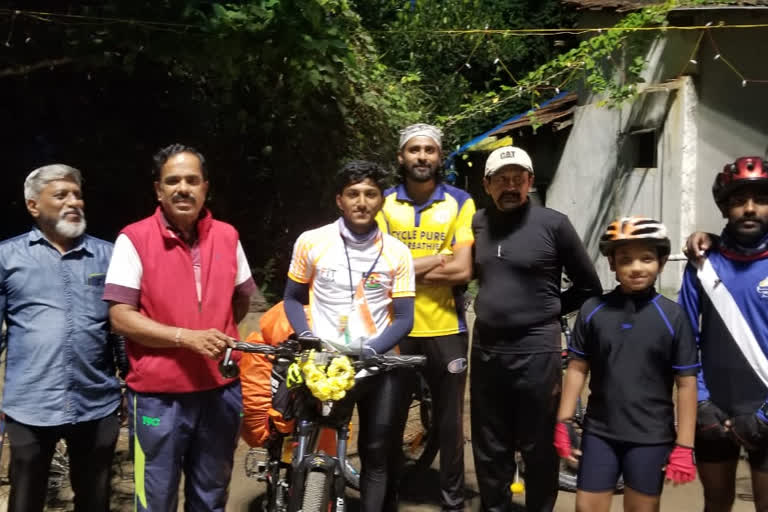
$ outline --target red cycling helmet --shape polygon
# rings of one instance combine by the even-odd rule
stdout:
[[[723,171],[717,174],[712,189],[714,198],[717,204],[723,203],[729,194],[737,187],[746,183],[763,183],[768,185],[768,162],[763,161],[761,157],[740,157],[735,162],[725,165]]]

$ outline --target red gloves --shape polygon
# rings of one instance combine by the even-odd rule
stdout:
[[[666,471],[665,478],[675,484],[681,484],[690,482],[694,480],[696,476],[695,460],[692,448],[679,445],[675,445],[674,450],[670,453]]]
[[[572,450],[571,439],[566,424],[563,422],[558,422],[555,427],[554,436],[554,443],[558,456],[562,458],[568,458],[572,456]]]

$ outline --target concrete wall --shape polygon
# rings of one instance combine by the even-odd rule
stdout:
[[[745,88],[731,69],[716,56],[706,35],[694,57],[697,64],[687,64],[699,36],[697,31],[670,31],[651,43],[647,59],[649,63],[646,73],[647,94],[668,91],[664,114],[657,138],[657,166],[651,170],[632,167],[632,147],[627,136],[628,132],[649,121],[662,103],[657,98],[649,103],[649,96],[621,109],[597,107],[595,98],[585,97],[574,118],[575,122],[547,194],[547,205],[568,214],[596,262],[605,289],[616,283],[603,257],[599,257],[597,243],[602,231],[609,221],[619,215],[640,214],[660,218],[669,228],[674,254],[678,252],[688,233],[698,229],[719,232],[724,223],[711,198],[711,185],[716,172],[727,162],[744,155],[764,155],[768,141],[768,84],[749,84]],[[761,71],[762,55],[768,55],[768,40],[762,30],[717,29],[711,32],[719,49],[747,78],[768,80],[768,67]],[[672,24],[704,24],[708,21],[742,24],[768,23],[768,11],[708,10],[685,13],[685,19],[672,18]],[[671,261],[662,275],[660,289],[673,297],[678,290],[684,263]],[[640,105],[644,101],[653,107],[647,112]],[[585,20],[584,25],[601,22]],[[687,76],[679,77],[684,69]]]
[[[721,230],[724,222],[712,199],[711,188],[716,173],[720,171],[725,163],[730,162],[741,156],[765,156],[768,137],[768,84],[748,84],[742,87],[740,78],[720,59],[715,61],[716,52],[705,36],[697,60],[698,76],[696,80],[699,102],[697,111],[698,123],[698,171],[699,177],[697,195],[701,200],[697,209],[697,225],[700,229],[717,232]],[[712,36],[721,53],[747,78],[768,80],[768,69],[765,65],[765,59],[768,54],[768,40],[764,29],[746,30],[725,30],[713,31]],[[744,24],[768,22],[768,11],[758,16],[758,12],[725,18],[729,24],[739,23]],[[706,22],[702,14],[699,19]]]
[[[694,223],[682,205],[690,202],[695,193],[682,178],[684,168],[695,175],[695,152],[690,151],[696,144],[695,122],[690,104],[696,97],[691,79],[684,78],[668,86],[669,104],[665,123],[657,138],[658,164],[655,168],[633,168],[629,139],[624,133],[633,117],[631,105],[621,110],[608,109],[592,104],[579,107],[575,114],[574,127],[564,149],[558,170],[547,192],[547,205],[568,215],[583,240],[598,269],[603,285],[607,290],[615,285],[613,274],[608,267],[607,261],[599,255],[598,243],[604,229],[610,221],[619,216],[630,215],[644,215],[660,219],[668,226],[675,253]],[[662,277],[661,288],[672,295],[681,278],[683,263],[671,261]]]

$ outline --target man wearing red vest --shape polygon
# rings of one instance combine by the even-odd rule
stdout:
[[[217,361],[237,334],[237,323],[246,314],[250,296],[256,288],[236,230],[231,225],[214,220],[204,205],[208,189],[208,177],[203,156],[193,148],[176,144],[160,150],[154,157],[155,191],[160,205],[153,215],[124,228],[117,239],[107,275],[104,299],[110,301],[110,317],[113,329],[126,337],[130,369],[127,376],[129,418],[134,446],[136,510],[169,511],[177,509],[179,480],[183,468],[185,478],[185,509],[224,512],[240,423],[242,404],[239,380],[223,379],[217,370]]]

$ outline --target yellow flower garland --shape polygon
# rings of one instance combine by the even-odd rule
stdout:
[[[299,361],[298,364],[303,374],[306,385],[313,395],[321,401],[340,400],[345,396],[346,392],[354,386],[354,371],[348,357],[344,356],[334,358],[328,366],[316,366],[315,361],[315,351],[311,350],[306,360]]]

